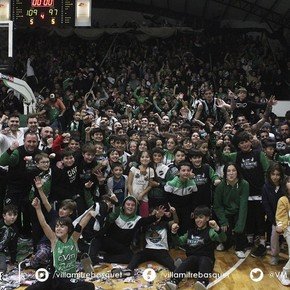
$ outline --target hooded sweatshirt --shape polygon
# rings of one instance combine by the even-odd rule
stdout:
[[[140,227],[145,226],[151,224],[157,220],[155,215],[143,218],[136,214],[138,202],[133,196],[127,196],[124,201],[121,208],[117,208],[115,212],[109,215],[109,221],[110,225],[108,230],[105,236],[113,238],[116,241],[124,245],[125,246],[129,247],[133,239],[135,233]],[[136,205],[134,214],[129,215],[125,214],[124,207],[127,200],[131,200],[134,201]]]

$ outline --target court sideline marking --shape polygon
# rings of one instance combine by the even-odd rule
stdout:
[[[251,251],[249,250],[245,252],[245,257],[244,259],[240,259],[228,270],[215,280],[212,282],[208,284],[207,289],[211,288],[215,285],[222,281],[223,279],[227,277],[237,269],[246,259],[249,255]]]

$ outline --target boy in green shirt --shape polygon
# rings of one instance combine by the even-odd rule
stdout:
[[[194,211],[195,227],[190,228],[184,236],[177,236],[178,224],[174,223],[171,228],[171,231],[173,235],[173,241],[179,245],[185,247],[187,257],[176,269],[172,275],[172,279],[166,283],[166,290],[173,290],[177,289],[180,282],[185,276],[188,271],[192,272],[193,277],[197,276],[197,281],[195,284],[195,290],[205,290],[209,282],[214,266],[215,260],[214,253],[216,242],[221,242],[226,240],[226,236],[225,234],[214,220],[210,220],[211,213],[209,208],[204,206],[199,206]]]

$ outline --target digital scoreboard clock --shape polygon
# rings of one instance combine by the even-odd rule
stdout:
[[[75,22],[75,1],[71,0],[12,0],[12,19],[16,27],[50,27],[55,26],[57,27],[74,26]]]
[[[50,7],[48,8],[54,7],[54,0],[31,0],[31,7]]]

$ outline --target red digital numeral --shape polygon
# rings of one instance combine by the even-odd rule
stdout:
[[[54,0],[31,0],[31,7],[50,7],[54,6]]]

